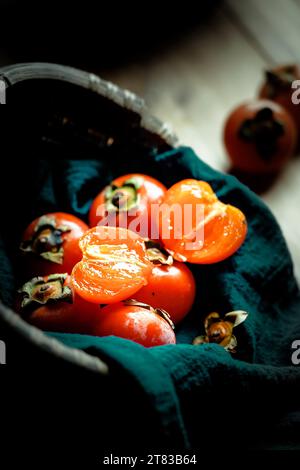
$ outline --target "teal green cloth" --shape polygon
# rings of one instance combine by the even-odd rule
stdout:
[[[195,178],[209,182],[221,200],[239,207],[246,215],[249,229],[245,243],[236,254],[229,259],[214,265],[202,266],[191,266],[197,281],[197,296],[194,308],[176,331],[178,344],[147,349],[130,341],[114,337],[99,338],[79,335],[48,333],[70,347],[76,347],[105,358],[115,371],[121,368],[133,377],[135,386],[142,388],[164,432],[165,443],[188,448],[200,448],[209,438],[205,430],[215,433],[220,442],[231,435],[233,440],[242,440],[243,432],[254,429],[247,438],[249,448],[296,448],[300,439],[300,408],[299,404],[300,380],[300,368],[291,364],[292,341],[300,338],[300,293],[293,275],[292,261],[279,226],[267,207],[255,194],[233,177],[213,170],[196,156],[192,149],[182,147],[162,154],[152,154],[135,161],[116,163],[98,160],[64,160],[51,163],[44,161],[32,170],[36,176],[35,186],[30,193],[24,195],[25,203],[32,209],[21,215],[20,228],[30,221],[30,217],[52,210],[70,211],[82,218],[86,218],[91,200],[103,185],[113,177],[128,171],[148,173],[159,179],[168,186],[183,178]],[[249,318],[235,330],[238,342],[238,353],[232,356],[219,345],[192,346],[191,341],[197,335],[203,333],[203,317],[212,310],[222,313],[239,309],[249,312]],[[17,265],[8,261],[0,268],[0,288],[4,299],[8,304],[12,297],[13,275]],[[13,241],[4,232],[0,248],[9,261]]]

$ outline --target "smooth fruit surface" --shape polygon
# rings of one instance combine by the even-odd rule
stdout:
[[[278,172],[285,164],[294,153],[297,140],[297,132],[295,124],[289,113],[281,106],[275,102],[264,100],[259,100],[243,104],[232,111],[225,124],[224,133],[224,140],[228,155],[234,169],[253,174],[262,174]]]
[[[191,309],[194,302],[196,290],[195,280],[191,271],[184,263],[174,261],[172,265],[158,265],[154,267],[148,280],[148,284],[140,289],[134,296],[134,298],[151,306],[157,308],[162,308],[168,312],[172,321],[176,324],[182,320]]]
[[[124,305],[123,303],[117,303],[104,307],[102,310],[101,320],[94,326],[93,334],[97,336],[105,336],[112,335],[128,339],[134,341],[147,347],[156,346],[167,344],[176,344],[176,339],[173,329],[167,321],[155,312],[139,306]]]

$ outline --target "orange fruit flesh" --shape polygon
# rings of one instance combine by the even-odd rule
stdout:
[[[81,262],[77,263],[74,268],[72,274],[72,283],[77,293],[86,300],[96,303],[111,303],[125,299],[131,296],[145,284],[152,270],[152,266],[146,255],[144,244],[140,238],[134,234],[133,239],[128,239],[129,231],[125,229],[105,227],[96,227],[88,232],[80,241],[80,246],[83,252],[83,257]],[[113,229],[108,231],[113,237],[105,240],[99,237],[107,229]],[[121,235],[127,236],[127,239],[122,239]]]
[[[225,204],[218,200],[210,185],[205,182],[193,180],[186,180],[174,185],[174,195],[172,188],[168,192],[165,202],[170,206],[177,203],[183,208],[191,205],[193,210],[190,215],[183,211],[182,221],[176,229],[176,217],[172,212],[169,217],[162,215],[161,224],[164,224],[164,228],[161,232],[162,237],[165,247],[173,256],[176,260],[184,262],[186,261],[198,264],[209,264],[221,261],[232,255],[241,246],[245,239],[247,232],[247,225],[245,216],[239,209],[233,206]],[[185,218],[190,218],[190,227],[186,222]],[[178,186],[180,183],[180,193],[178,196]],[[186,230],[187,225],[190,229]]]
[[[236,207],[218,202],[210,211],[211,218],[207,217],[208,221],[204,225],[204,242],[201,250],[186,250],[185,255],[190,263],[208,264],[215,263],[226,259],[237,251],[244,241],[247,233],[247,226],[244,214]]]

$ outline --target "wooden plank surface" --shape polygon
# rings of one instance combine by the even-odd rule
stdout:
[[[267,62],[272,63],[284,63],[300,61],[300,40],[299,36],[300,28],[300,16],[299,5],[293,0],[227,0],[225,6],[227,12],[236,18],[236,23],[241,27],[256,49],[265,57]]]
[[[255,95],[255,91],[260,81],[265,62],[222,12],[218,11],[212,20],[175,45],[169,50],[149,61],[109,74],[107,78],[142,95],[153,112],[163,120],[170,122],[182,142],[193,147],[202,158],[218,169],[224,169],[228,166],[220,135],[225,118],[229,111],[234,105]],[[241,65],[241,58],[245,58],[245,62]]]
[[[222,131],[225,118],[233,107],[243,101],[255,97],[257,89],[262,80],[264,69],[274,63],[294,61],[300,61],[300,0],[226,0],[219,8],[214,16],[207,22],[160,54],[136,64],[106,73],[105,77],[143,96],[154,114],[171,124],[182,143],[193,147],[200,157],[219,170],[226,171],[228,164],[222,141]],[[265,201],[277,217],[286,238],[294,260],[296,275],[300,281],[300,226],[298,222],[300,199],[300,157],[293,159],[276,183],[263,197]]]

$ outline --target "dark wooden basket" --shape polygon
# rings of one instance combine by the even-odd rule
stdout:
[[[88,147],[89,153],[96,156],[99,148],[105,150],[105,146],[109,145],[112,139],[118,142],[118,149],[125,153],[136,155],[154,148],[159,152],[169,149],[176,144],[176,138],[166,125],[150,115],[142,99],[127,90],[123,90],[111,83],[103,80],[94,74],[63,66],[43,63],[29,63],[9,66],[0,70],[0,78],[5,81],[7,88],[7,101],[8,107],[15,105],[18,110],[7,118],[5,131],[2,135],[9,145],[17,134],[19,142],[26,140],[33,152],[55,158],[59,157],[61,148],[69,148],[72,156]],[[22,360],[33,366],[35,362],[48,364],[59,360],[105,375],[109,372],[105,361],[81,351],[65,347],[57,341],[46,336],[39,330],[29,325],[4,304],[0,302],[0,338],[5,337],[8,345],[7,358],[8,363],[18,363],[22,353]],[[65,113],[69,113],[67,121],[72,123],[72,133],[69,126],[65,126]],[[39,125],[32,111],[39,107]]]

